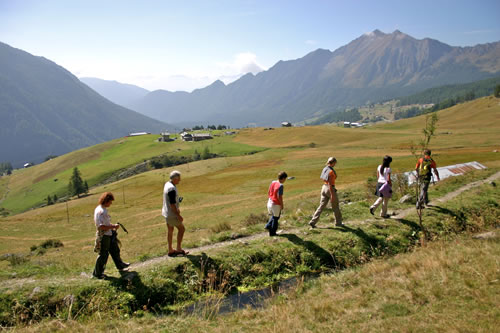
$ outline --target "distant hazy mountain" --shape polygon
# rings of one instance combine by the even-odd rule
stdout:
[[[418,40],[399,31],[388,34],[375,30],[334,51],[319,49],[295,60],[280,61],[268,70],[254,75],[248,74],[226,86],[220,80],[207,87],[188,93],[182,92],[154,91],[129,106],[133,109],[154,118],[169,122],[197,121],[201,123],[227,123],[234,126],[243,126],[249,123],[264,125],[276,124],[282,121],[299,121],[347,106],[355,106],[375,101],[412,94],[428,88],[448,84],[465,83],[497,76],[500,72],[500,42],[467,47],[453,47],[432,39]]]
[[[106,98],[116,104],[120,105],[124,107],[129,107],[130,104],[142,98],[147,95],[150,91],[140,87],[134,85],[121,83],[116,81],[111,81],[88,77],[80,78],[80,82],[81,81],[97,92],[102,96]]]
[[[137,131],[159,132],[169,126],[168,125],[114,104],[95,92],[62,67],[42,57],[37,57],[0,42],[0,161],[10,161],[16,167],[25,162],[39,162],[49,155],[59,155],[83,147],[126,135],[130,132]]]

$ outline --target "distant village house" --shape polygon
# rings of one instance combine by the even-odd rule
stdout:
[[[288,122],[282,122],[281,125],[283,127],[292,127],[292,123]]]
[[[182,140],[185,141],[200,141],[204,140],[213,139],[212,135],[209,133],[196,133],[192,134],[185,132],[184,131],[181,135]]]
[[[129,136],[130,137],[139,136],[151,134],[150,132],[138,132],[134,133],[129,133],[128,137]]]
[[[174,141],[174,139],[170,138],[170,133],[166,132],[162,132],[160,137],[158,139],[159,142],[167,142]]]
[[[24,168],[28,168],[34,165],[33,163],[26,163],[22,166],[24,166]]]

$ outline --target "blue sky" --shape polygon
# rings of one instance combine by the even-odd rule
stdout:
[[[228,83],[248,71],[255,72],[267,69],[280,60],[299,58],[318,48],[334,50],[367,32],[377,29],[389,33],[397,29],[418,39],[430,37],[454,46],[468,46],[500,40],[500,0],[368,1],[292,1],[250,1],[229,0],[185,1],[121,1],[0,0],[0,41],[34,54],[43,56],[63,66],[79,77],[89,76],[139,85],[147,89],[188,90],[205,86],[219,78]]]

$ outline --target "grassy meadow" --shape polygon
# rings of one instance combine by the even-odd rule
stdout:
[[[318,201],[321,182],[318,176],[328,156],[336,156],[339,161],[336,168],[339,176],[337,186],[346,201],[355,201],[366,206],[371,200],[365,187],[367,178],[374,175],[376,167],[386,153],[395,158],[391,166],[395,173],[413,169],[415,161],[409,150],[411,140],[418,141],[425,118],[418,117],[389,124],[357,129],[347,129],[330,126],[283,128],[265,131],[261,128],[241,130],[236,137],[222,137],[209,141],[196,143],[176,142],[163,144],[154,142],[154,136],[120,139],[72,153],[19,172],[8,178],[9,193],[2,205],[8,209],[11,201],[23,206],[23,188],[30,185],[34,193],[37,188],[65,186],[73,166],[78,166],[85,179],[102,178],[102,173],[118,169],[122,163],[129,165],[167,150],[190,154],[196,149],[201,152],[203,145],[210,145],[212,152],[225,153],[228,157],[193,162],[175,167],[184,174],[179,190],[184,199],[181,208],[186,221],[187,231],[185,238],[185,247],[192,247],[226,239],[233,233],[244,235],[262,231],[262,225],[246,225],[245,220],[252,213],[265,213],[266,195],[269,182],[275,178],[278,171],[284,170],[296,179],[285,182],[285,217],[300,208],[305,214],[311,215]],[[108,185],[93,188],[89,196],[68,202],[70,222],[67,222],[66,203],[61,203],[29,211],[2,219],[0,225],[0,253],[26,252],[30,247],[48,238],[60,239],[65,245],[62,250],[46,255],[43,259],[64,267],[63,271],[90,270],[95,259],[91,253],[94,236],[93,211],[100,193],[111,190],[117,198],[110,210],[113,221],[119,221],[126,225],[131,234],[122,236],[124,243],[123,256],[134,262],[145,256],[164,254],[166,248],[165,223],[161,216],[162,190],[171,168],[165,168],[137,175]],[[500,107],[498,99],[484,98],[471,103],[464,104],[439,112],[438,135],[432,142],[433,154],[439,166],[476,160],[494,169],[500,166],[500,154],[492,152],[500,146]],[[346,220],[370,217],[362,207],[352,214],[345,208]],[[221,234],[213,231],[219,224],[227,224],[232,229]],[[261,150],[258,154],[243,155]],[[394,200],[390,206],[398,207]],[[490,120],[486,126],[485,118]]]
[[[426,117],[417,117],[388,124],[359,128],[346,129],[333,126],[265,129],[259,128],[243,129],[235,136],[196,143],[173,142],[157,143],[154,136],[119,139],[65,155],[31,168],[15,172],[12,176],[0,178],[0,206],[13,212],[22,211],[47,196],[41,193],[64,191],[72,168],[76,165],[90,184],[97,184],[112,173],[160,154],[192,154],[196,148],[200,153],[207,144],[212,152],[226,156],[176,166],[184,174],[178,191],[184,198],[181,208],[187,230],[184,245],[189,248],[262,232],[264,216],[250,222],[249,215],[266,213],[267,187],[281,169],[295,178],[285,182],[285,211],[280,223],[285,230],[298,229],[305,233],[304,239],[292,237],[258,241],[245,248],[238,245],[210,252],[216,262],[235,274],[231,281],[239,288],[262,286],[299,273],[330,269],[320,254],[342,253],[343,268],[364,263],[370,258],[406,252],[415,245],[414,234],[419,232],[414,216],[403,225],[399,222],[382,222],[383,228],[371,225],[344,234],[330,230],[308,233],[306,225],[318,202],[321,184],[319,174],[328,156],[337,157],[338,186],[345,223],[356,225],[360,221],[373,218],[367,209],[373,200],[373,188],[367,186],[367,179],[374,176],[376,168],[385,154],[391,155],[393,173],[411,170],[416,163],[408,148],[420,139]],[[130,233],[119,232],[122,243],[122,257],[127,261],[138,262],[167,253],[165,222],[161,216],[163,186],[172,167],[147,172],[109,184],[93,187],[88,196],[62,203],[27,211],[0,219],[0,255],[13,254],[28,255],[31,248],[48,239],[58,239],[65,245],[18,261],[0,260],[0,291],[16,297],[30,293],[33,288],[41,283],[50,291],[48,298],[73,292],[80,287],[101,293],[107,281],[81,280],[80,273],[91,273],[95,260],[93,250],[94,234],[93,211],[102,192],[113,191],[116,199],[110,209],[113,222],[121,221]],[[483,179],[500,169],[500,140],[500,99],[486,97],[439,112],[438,133],[431,143],[433,155],[439,166],[476,160],[486,165],[489,169],[446,180],[432,187],[430,193],[431,200],[473,180]],[[144,284],[152,284],[163,275],[179,284],[203,256],[195,256],[140,271]],[[488,197],[498,198],[498,192],[492,188],[468,194],[468,203],[478,196],[479,206],[495,210]],[[453,229],[440,224],[441,218],[450,214],[430,211],[437,225],[435,235],[448,235]],[[412,207],[412,203],[400,204],[393,199],[389,205],[389,211]],[[176,298],[180,303],[194,299],[190,288],[189,292]],[[283,253],[279,258],[286,264],[266,261],[277,252]],[[447,210],[461,210],[462,201],[455,201]],[[324,213],[319,225],[326,226],[332,216]],[[117,272],[110,261],[106,272],[116,276]],[[112,310],[125,314],[119,304]],[[320,251],[311,244],[317,244],[326,250]],[[133,297],[123,292],[122,297]],[[344,252],[345,246],[353,248]]]

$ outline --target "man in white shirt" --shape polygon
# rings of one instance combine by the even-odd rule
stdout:
[[[170,175],[170,181],[165,183],[163,194],[163,203],[162,214],[164,218],[165,216],[168,232],[168,256],[187,255],[189,252],[182,249],[182,242],[185,230],[183,223],[183,218],[180,213],[179,205],[182,198],[179,197],[176,185],[180,184],[181,178],[181,173],[178,171],[172,171]],[[177,245],[176,249],[172,248],[174,227],[178,229],[177,238]]]

